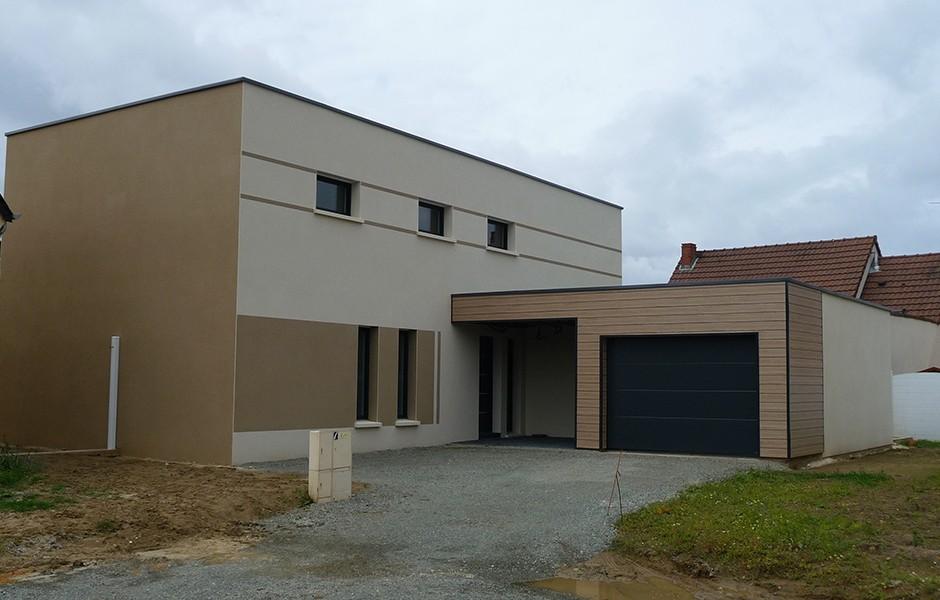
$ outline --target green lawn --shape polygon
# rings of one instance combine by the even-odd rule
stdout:
[[[0,512],[26,512],[51,508],[62,500],[57,497],[47,497],[29,490],[30,486],[40,479],[39,465],[31,459],[15,453],[11,450],[0,447]]]
[[[825,589],[831,598],[869,598],[935,597],[940,591],[940,450],[931,448],[895,452],[845,463],[852,471],[750,471],[723,481],[693,487],[674,499],[652,505],[621,518],[614,549],[629,556],[670,562],[703,561],[723,575],[756,581],[789,580],[803,583],[815,590]]]

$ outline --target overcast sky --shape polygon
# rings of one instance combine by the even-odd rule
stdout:
[[[42,1],[0,0],[0,128],[4,131],[235,76],[248,76],[596,195],[623,206],[624,282],[664,282],[675,264],[681,241],[709,248],[877,234],[884,254],[940,251],[940,147],[940,2],[783,2],[471,1],[207,2]]]

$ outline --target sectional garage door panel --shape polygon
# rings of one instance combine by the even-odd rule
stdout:
[[[651,451],[757,456],[759,452],[759,400],[758,345],[756,334],[735,334],[731,335],[649,336],[611,338],[607,339],[607,416],[608,448]]]

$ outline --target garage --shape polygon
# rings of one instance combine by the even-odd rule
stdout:
[[[731,334],[727,335],[680,335],[616,337],[606,338],[607,448],[658,452],[758,456],[760,439],[758,339],[756,334]]]
[[[545,368],[521,360],[521,382],[543,381],[544,385],[523,385],[517,395],[541,420],[568,424],[574,431],[576,448],[742,456],[782,459],[843,454],[890,444],[892,429],[890,310],[789,279],[766,280],[454,294],[452,298],[452,323],[466,325],[471,336],[483,325],[487,331],[502,332],[515,325],[564,321],[573,327],[575,360]],[[574,383],[556,403],[543,401],[560,375],[564,381]],[[543,356],[556,351],[536,336],[531,344],[543,344]]]

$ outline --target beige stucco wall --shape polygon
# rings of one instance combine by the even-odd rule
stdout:
[[[450,293],[469,291],[620,284],[620,210],[499,168],[255,86],[246,85],[239,230],[237,310],[238,314],[440,332],[437,386],[438,424],[398,429],[385,422],[382,428],[356,431],[353,444],[356,451],[440,443],[477,438],[477,328],[451,326]],[[356,220],[343,220],[314,211],[316,171],[356,181]],[[306,451],[301,429],[235,433],[236,454],[243,458],[257,449],[297,456]],[[418,197],[448,205],[449,242],[417,235],[416,231]],[[514,223],[515,254],[490,251],[484,247],[486,214]]]
[[[940,346],[940,328],[936,324],[921,320],[898,316],[891,316],[892,369],[895,374],[900,374],[917,372],[932,366],[938,366]]]
[[[106,445],[110,336],[121,336],[117,443],[123,454],[227,464],[231,457],[232,391],[234,375],[235,289],[241,107],[241,85],[233,85],[132,107],[8,137],[5,195],[24,216],[11,227],[3,243],[3,272],[0,278],[0,312],[4,320],[0,356],[4,377],[0,408],[0,441],[68,448],[100,448]]]
[[[936,339],[934,347],[932,362],[932,366],[936,367],[940,367],[940,326],[938,326]]]
[[[893,317],[886,311],[828,294],[822,294],[823,316],[824,425],[825,436],[824,455],[836,455],[891,444],[893,427],[891,388],[892,347],[884,341],[891,339]]]
[[[523,403],[525,414],[524,434],[573,438],[575,433],[576,389],[576,333],[573,325],[559,327],[550,324],[526,329],[524,356],[524,370],[525,382]]]

